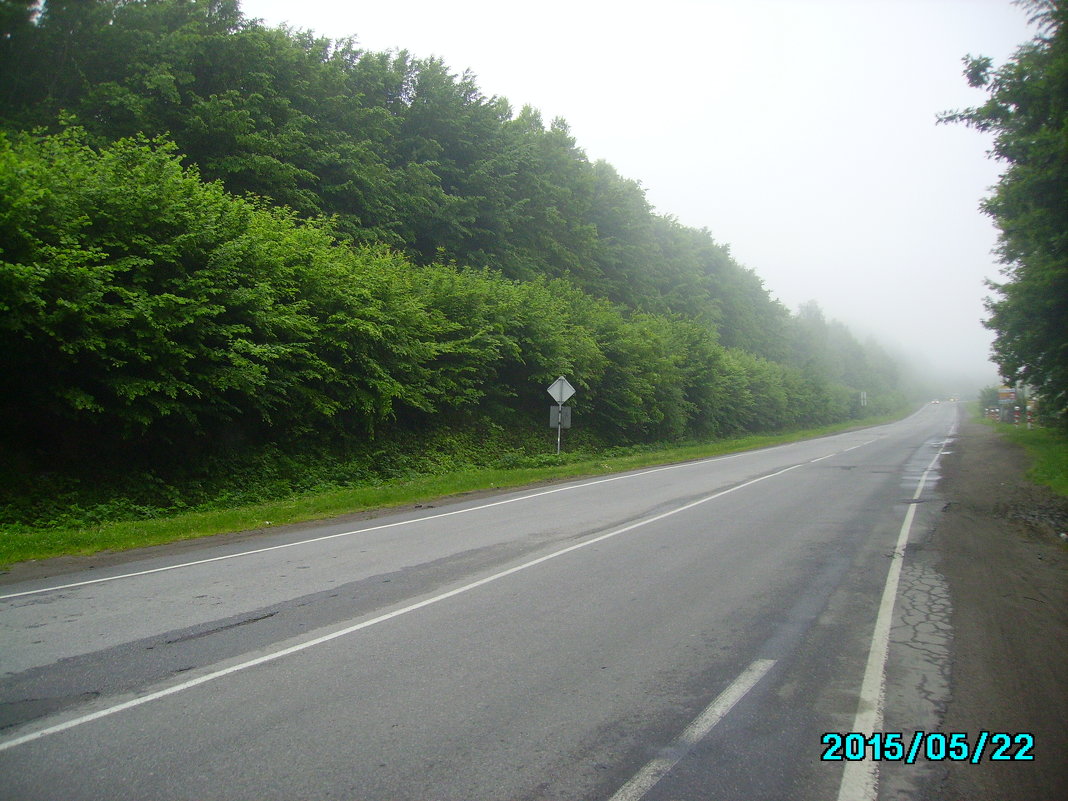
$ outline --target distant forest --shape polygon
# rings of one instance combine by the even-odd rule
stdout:
[[[536,110],[482,94],[472,74],[456,75],[444,62],[400,52],[367,52],[353,40],[333,40],[244,18],[237,0],[50,0],[44,5],[9,1],[0,6],[0,412],[3,445],[58,460],[165,450],[177,462],[203,452],[267,442],[358,441],[452,427],[547,432],[548,384],[563,374],[576,386],[574,436],[600,446],[707,438],[825,424],[891,411],[903,405],[896,365],[876,344],[861,342],[812,303],[794,314],[772,298],[757,274],[734,261],[727,246],[652,209],[639,183],[586,156],[561,118],[546,124]]]

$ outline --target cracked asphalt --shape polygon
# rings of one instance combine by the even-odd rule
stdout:
[[[1036,801],[1068,798],[1068,608],[1068,550],[1056,536],[1068,517],[1068,500],[1025,479],[1030,463],[1024,451],[981,424],[964,420],[952,451],[943,460],[942,493],[947,501],[928,539],[919,545],[910,566],[910,589],[898,601],[913,599],[903,611],[898,662],[914,664],[920,696],[945,697],[948,703],[929,706],[939,732],[1033,732],[1035,760],[1027,762],[938,763],[930,767],[921,798],[942,801]],[[917,704],[916,715],[923,715],[922,703]]]

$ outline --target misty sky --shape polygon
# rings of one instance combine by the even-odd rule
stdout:
[[[397,0],[392,3],[339,0],[240,0],[245,16],[338,38],[352,36],[366,50],[406,49],[417,57],[440,56],[456,74],[471,69],[483,94],[507,97],[516,112],[525,104],[540,109],[546,122],[562,116],[590,160],[605,159],[623,176],[640,181],[656,211],[709,233],[763,279],[770,293],[792,309],[811,299],[862,337],[871,334],[895,353],[918,361],[947,379],[946,392],[996,383],[996,370],[987,360],[992,334],[981,326],[986,278],[999,278],[995,228],[977,208],[1002,169],[986,156],[991,138],[959,125],[935,125],[938,112],[981,104],[987,95],[968,86],[961,73],[964,54],[988,55],[999,65],[1033,35],[1025,11],[1004,0],[661,0],[654,2],[579,0],[515,4],[492,0]]]

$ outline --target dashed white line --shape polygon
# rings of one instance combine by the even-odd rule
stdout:
[[[755,661],[744,671],[690,724],[665,753],[669,754],[650,761],[611,797],[610,801],[639,801],[658,782],[673,769],[692,748],[705,737],[756,684],[760,681],[775,664],[775,660],[761,659]]]

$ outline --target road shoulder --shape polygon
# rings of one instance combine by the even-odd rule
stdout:
[[[943,720],[943,732],[966,732],[973,741],[981,731],[1034,734],[1034,761],[973,764],[946,763],[927,796],[945,801],[1068,798],[1068,658],[1068,550],[1057,537],[1059,531],[1068,530],[1068,500],[1025,480],[1029,459],[1023,449],[1005,440],[988,426],[966,420],[952,451],[944,458],[942,491],[947,501],[931,540],[951,594],[953,635],[950,697]]]

